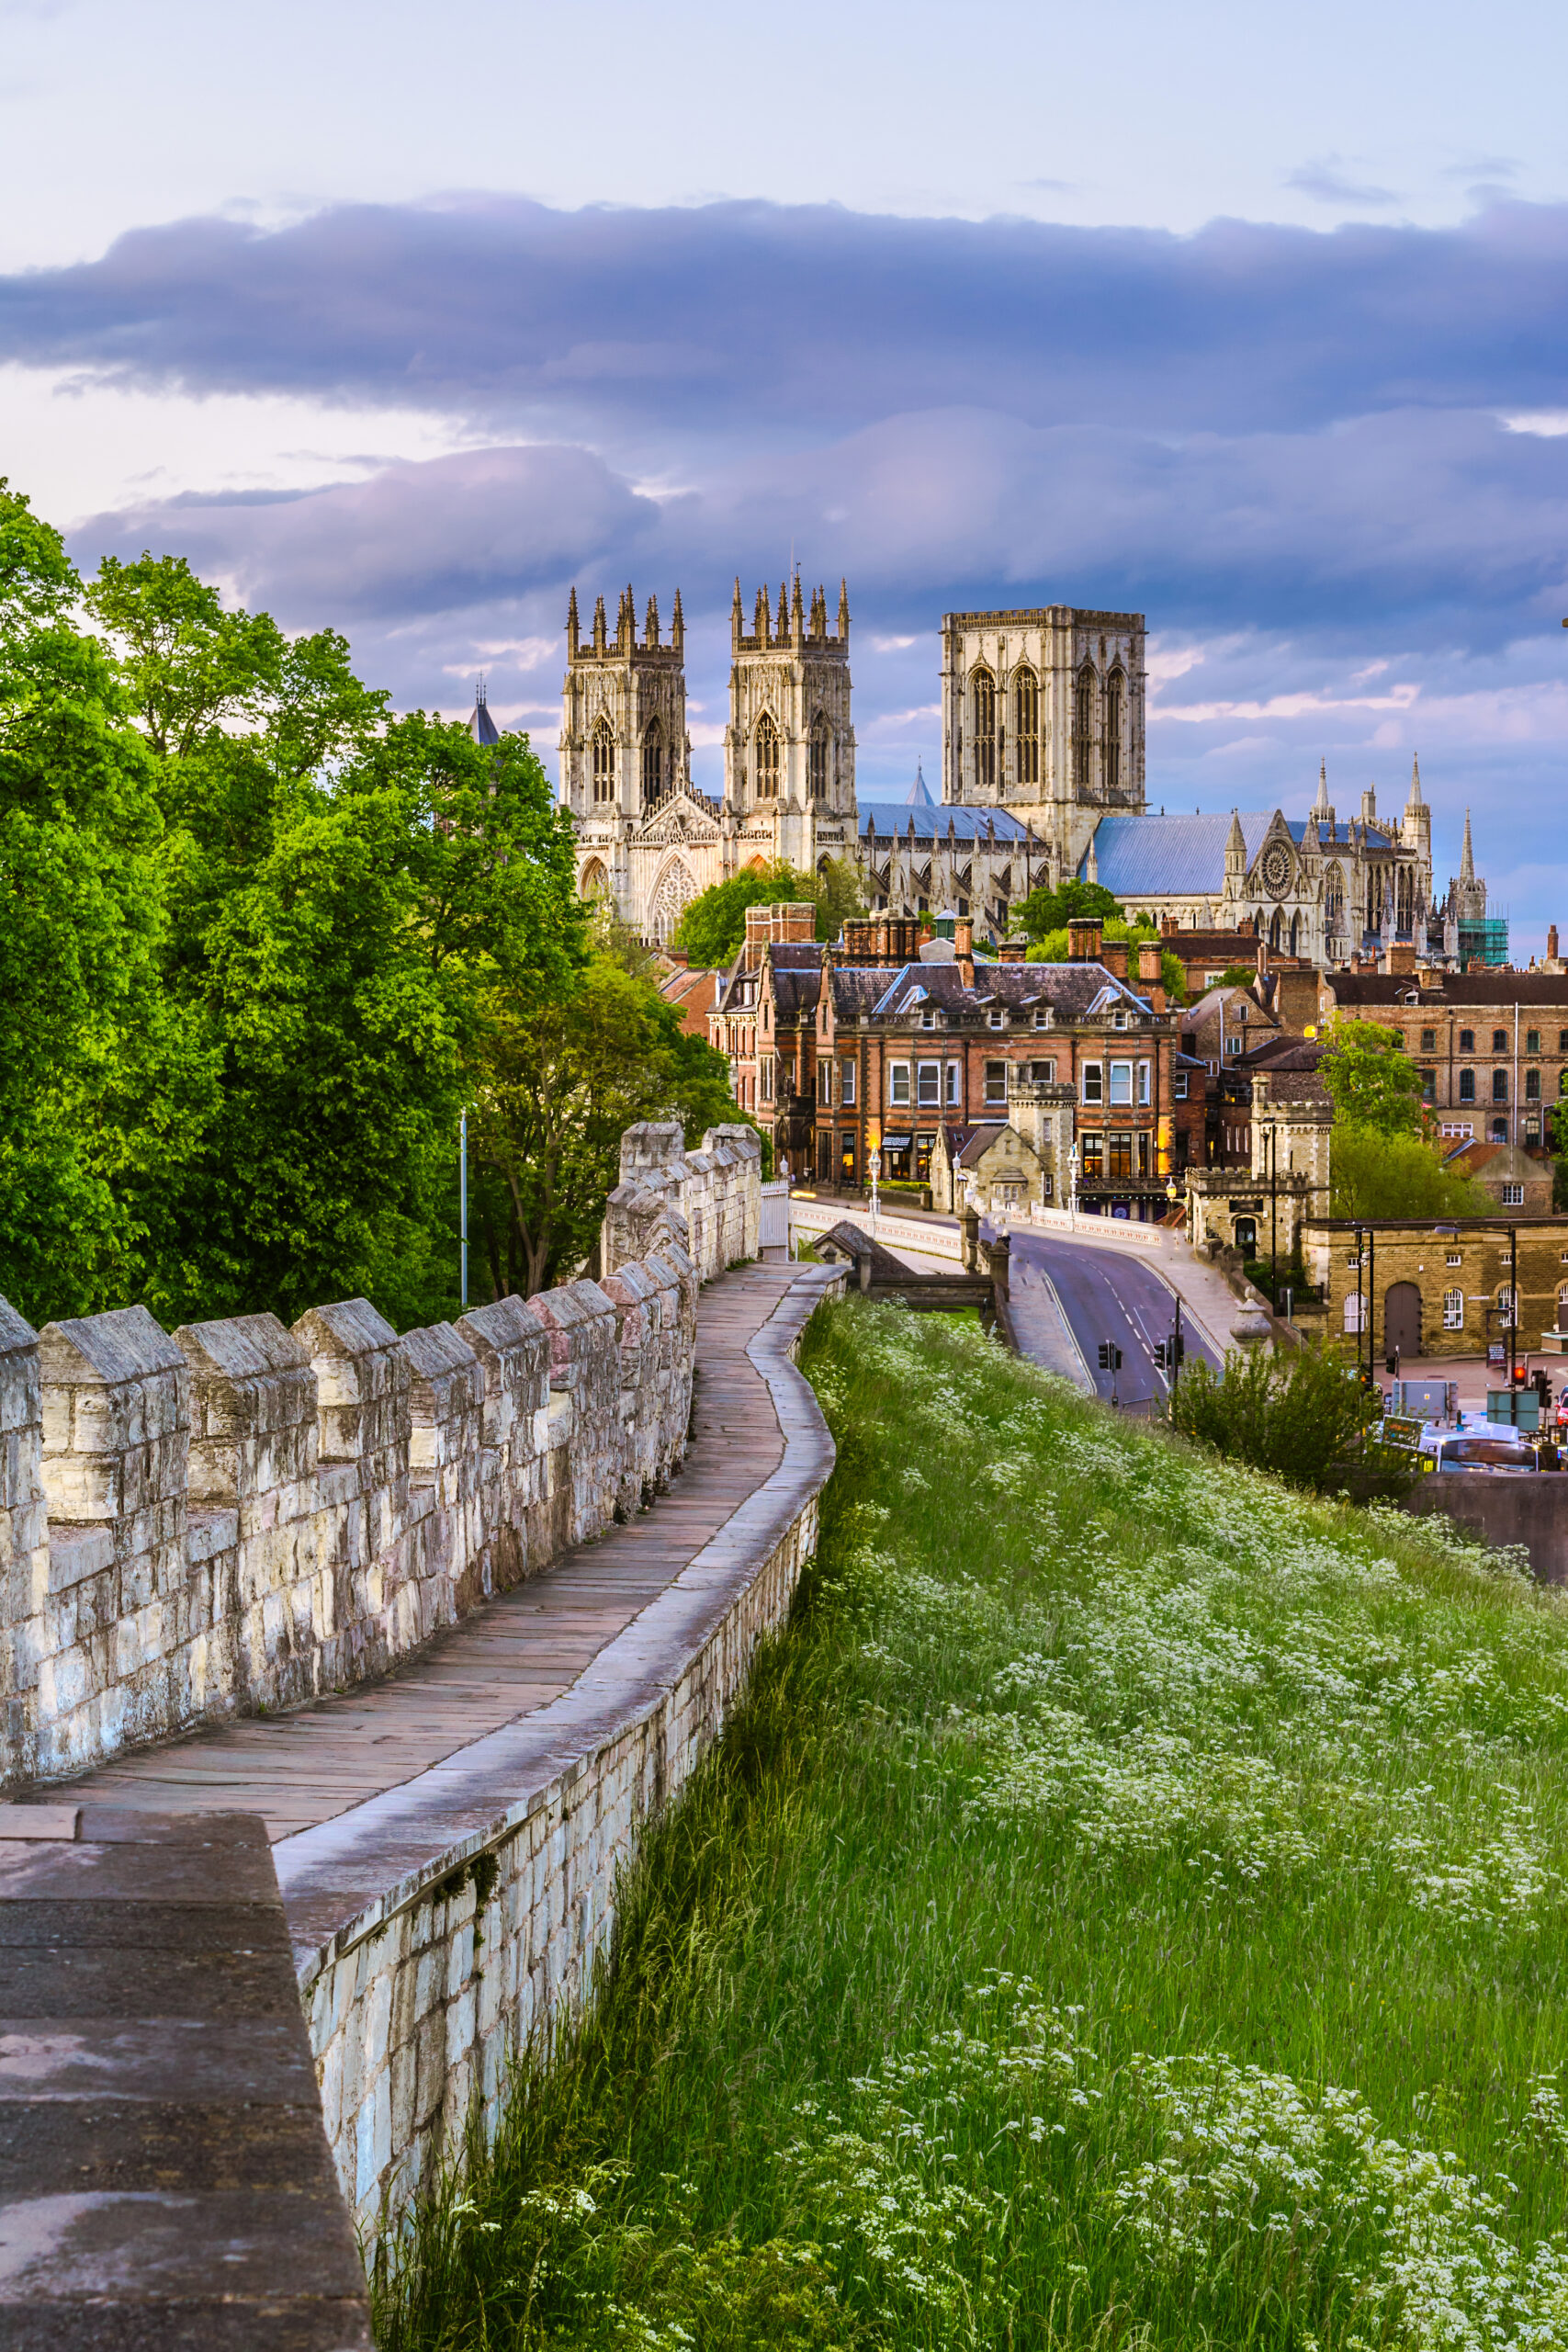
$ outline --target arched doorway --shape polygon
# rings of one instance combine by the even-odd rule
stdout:
[[[1417,1285],[1410,1281],[1392,1284],[1386,1293],[1384,1306],[1384,1352],[1388,1355],[1399,1354],[1403,1358],[1418,1356],[1421,1350],[1421,1295]]]

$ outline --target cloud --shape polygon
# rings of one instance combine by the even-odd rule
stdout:
[[[1308,162],[1287,174],[1284,184],[1316,199],[1332,204],[1382,207],[1396,204],[1402,199],[1395,191],[1350,178],[1338,168],[1340,159],[1334,157]]]
[[[1041,426],[1085,417],[1156,431],[1310,429],[1347,414],[1414,403],[1529,411],[1560,405],[1568,352],[1568,208],[1501,203],[1456,229],[1430,230],[1358,223],[1326,232],[1223,220],[1190,236],[1010,219],[981,222],[863,216],[833,208],[727,203],[689,209],[555,211],[523,199],[478,198],[439,206],[341,206],[279,227],[209,218],[131,232],[93,263],[0,276],[0,348],[12,359],[201,392],[268,391],[459,414],[510,438],[615,438],[662,452],[725,437],[751,448],[841,432],[902,408],[988,401]]]

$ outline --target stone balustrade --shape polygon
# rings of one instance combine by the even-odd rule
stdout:
[[[141,1306],[32,1329],[0,1299],[0,1787],[78,1773],[139,1744],[233,1713],[289,1703],[382,1672],[481,1600],[640,1507],[679,1464],[689,1427],[698,1283],[757,1250],[761,1159],[753,1130],[721,1127],[688,1154],[673,1123],[628,1129],[602,1238],[602,1280],[572,1282],[527,1302],[509,1296],[448,1323],[400,1335],[362,1298],[310,1309],[289,1330],[269,1313],[164,1330]]]

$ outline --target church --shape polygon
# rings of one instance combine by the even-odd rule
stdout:
[[[1281,951],[1329,966],[1406,942],[1434,960],[1503,961],[1506,929],[1486,918],[1485,883],[1475,876],[1467,815],[1461,870],[1440,902],[1435,894],[1430,821],[1416,764],[1401,814],[1380,819],[1372,786],[1343,819],[1330,799],[1325,767],[1305,819],[1267,809],[1188,817],[1148,809],[1145,790],[1145,616],[1065,606],[947,614],[942,621],[941,801],[919,774],[905,800],[857,798],[849,658],[851,614],[844,582],[832,620],[822,586],[806,601],[799,577],[755,597],[750,628],[736,580],[721,798],[693,786],[685,718],[684,625],[677,590],[666,638],[655,597],[649,598],[640,638],[632,588],[622,592],[613,636],[601,596],[585,639],[573,588],[568,610],[558,790],[576,824],[579,890],[605,899],[648,940],[667,942],[694,895],[750,866],[780,860],[808,873],[837,858],[854,862],[871,910],[898,915],[948,911],[974,922],[977,938],[1005,938],[1017,899],[1070,878],[1100,882],[1134,915],[1179,928],[1255,931]]]

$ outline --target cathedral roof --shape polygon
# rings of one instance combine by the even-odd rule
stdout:
[[[859,826],[863,836],[874,828],[878,837],[907,836],[912,822],[917,840],[939,842],[947,838],[950,825],[955,841],[969,842],[986,840],[989,824],[994,826],[998,842],[1024,842],[1027,828],[1010,812],[999,808],[949,805],[913,799],[904,802],[859,801]]]
[[[931,796],[923,777],[923,764],[918,761],[916,779],[907,797],[908,805],[921,808],[935,807]]]
[[[1099,882],[1116,896],[1203,895],[1217,897],[1224,891],[1225,846],[1234,822],[1240,824],[1249,866],[1275,820],[1276,811],[1242,811],[1227,814],[1106,816],[1100,820],[1090,843]],[[1348,827],[1329,829],[1320,821],[1317,831],[1324,849],[1350,846]],[[1294,843],[1300,844],[1306,831],[1306,820],[1286,820],[1285,829]],[[1090,850],[1087,850],[1077,869],[1080,879],[1087,876]],[[1388,846],[1374,836],[1370,847]]]

